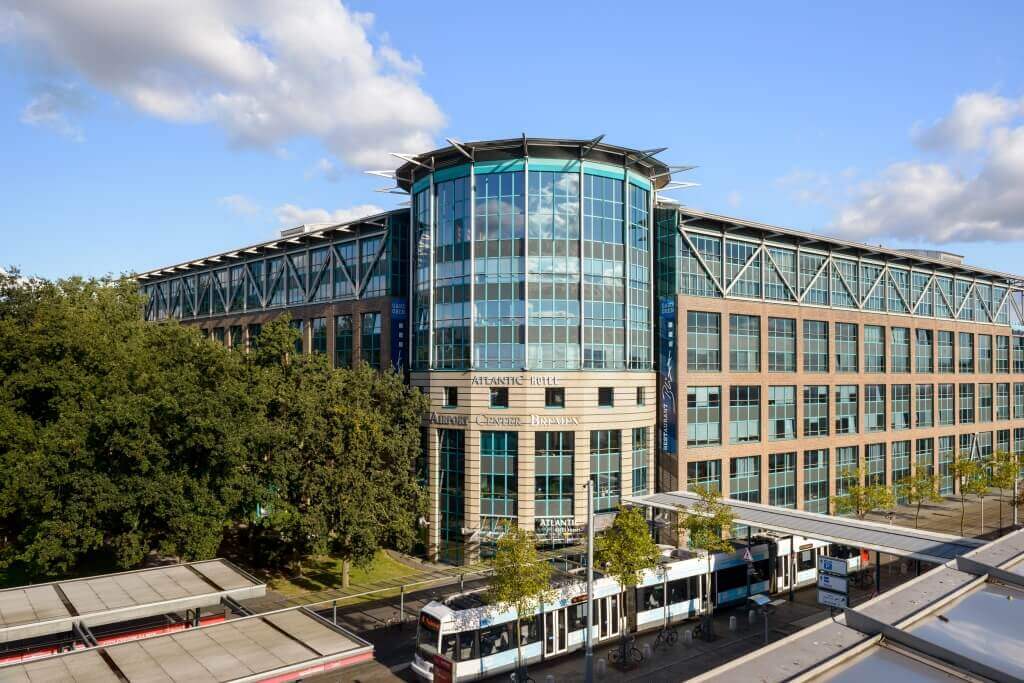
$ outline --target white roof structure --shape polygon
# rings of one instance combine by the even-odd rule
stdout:
[[[338,669],[371,659],[373,655],[372,645],[303,607],[299,607],[235,619],[216,624],[124,643],[82,650],[0,667],[0,683],[33,683],[37,681],[67,680],[79,683],[134,682],[157,683],[219,683],[276,680],[293,680],[316,673]]]
[[[936,564],[941,564],[972,551],[983,545],[983,541],[944,534],[853,519],[728,499],[722,499],[733,511],[736,522],[758,528],[877,551]],[[696,494],[683,491],[637,496],[623,496],[624,502],[672,511],[681,507],[689,507],[700,499]]]
[[[0,590],[0,643],[71,631],[75,625],[97,626],[186,610],[218,605],[224,597],[237,600],[263,596],[267,590],[264,584],[225,559],[210,560]]]
[[[761,683],[780,683],[784,681],[947,681],[984,680],[1006,682],[1024,680],[1024,634],[1020,626],[1024,621],[1024,529],[999,539],[947,563],[861,605],[857,605],[835,618],[826,620],[691,680],[707,682],[757,681]]]

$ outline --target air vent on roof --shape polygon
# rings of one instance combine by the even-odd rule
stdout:
[[[285,229],[280,232],[281,237],[291,237],[313,231],[319,230],[334,225],[331,223],[322,222],[318,223],[310,223],[302,224],[296,227]]]
[[[916,249],[904,249],[898,251],[911,255],[937,260],[958,265],[963,265],[964,259],[963,255],[938,250]]]

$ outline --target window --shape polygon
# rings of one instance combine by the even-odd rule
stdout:
[[[939,373],[952,373],[955,371],[954,350],[954,333],[951,331],[938,331],[937,352],[938,358],[937,365]]]
[[[1013,415],[1014,419],[1024,419],[1024,383],[1014,383]]]
[[[921,438],[916,440],[915,453],[915,463],[919,471],[925,471],[930,475],[934,474],[934,439],[930,438]]]
[[[1019,374],[1024,372],[1024,336],[1013,335],[1012,343],[1013,372]]]
[[[509,389],[506,387],[490,387],[490,398],[489,403],[491,408],[509,408]]]
[[[911,441],[897,441],[892,444],[892,480],[898,504],[905,504],[908,502],[906,492],[906,487],[900,484],[905,480],[910,478],[911,471],[910,458],[911,454],[910,451]]]
[[[804,451],[804,511],[822,514],[829,514],[829,453],[828,449],[819,449]]]
[[[983,383],[978,385],[977,389],[978,403],[978,422],[991,422],[993,418],[993,389],[992,384]]]
[[[687,465],[687,488],[692,491],[697,485],[717,493],[721,491],[721,464],[720,460],[709,460],[698,462],[689,462]]]
[[[859,368],[858,359],[858,326],[853,323],[836,323],[835,343],[836,349],[836,372],[857,372]]]
[[[760,456],[735,457],[730,460],[730,473],[729,486],[731,499],[757,503],[761,502],[760,491]]]
[[[598,405],[601,407],[610,407],[614,406],[614,388],[610,387],[602,387],[598,389]]]
[[[996,432],[997,440],[996,449],[1001,452],[1010,453],[1010,429],[1005,430],[999,430]]]
[[[840,496],[847,495],[849,491],[849,487],[857,483],[855,473],[859,466],[858,446],[849,446],[847,447],[841,447],[836,449],[836,494]]]
[[[988,374],[992,373],[993,367],[993,359],[992,336],[983,334],[978,336],[978,373]]]
[[[248,325],[247,334],[247,348],[251,349],[255,347],[256,341],[260,335],[262,330],[262,325],[258,323],[253,323]]]
[[[233,349],[242,350],[243,335],[242,337],[243,329],[241,325],[232,325],[230,328],[230,347]]]
[[[933,331],[924,329],[916,329],[916,335],[915,358],[916,372],[921,373],[932,373],[934,370],[933,355]]]
[[[768,481],[769,505],[790,508],[796,508],[796,453],[777,453],[769,455],[769,472]]]
[[[760,317],[747,315],[731,314],[730,319],[730,370],[734,372],[760,372]]]
[[[886,389],[885,385],[875,384],[869,384],[864,386],[865,394],[864,407],[865,431],[870,432],[885,431],[886,427]]]
[[[440,479],[440,539],[439,556],[445,562],[458,563],[463,558],[462,529],[465,525],[465,451],[464,432],[460,430],[438,429],[438,436]]]
[[[553,388],[549,387],[545,389],[545,408],[565,408],[565,392],[564,388]]]
[[[571,518],[574,513],[574,455],[575,451],[574,432],[535,432],[535,439],[535,513],[538,521],[535,525],[543,529],[543,524],[540,520],[546,518]]]
[[[1007,383],[998,383],[996,386],[995,406],[996,420],[1010,420],[1010,385]]]
[[[933,387],[931,384],[920,384],[916,386],[915,411],[915,423],[917,427],[929,427],[933,426],[933,404],[934,406]]]
[[[1004,335],[1000,335],[995,338],[996,342],[995,369],[996,373],[1009,373],[1010,364],[1009,357],[1009,337]]]
[[[621,432],[617,430],[590,431],[591,480],[594,490],[594,511],[600,513],[613,511],[619,504],[621,492]]]
[[[454,407],[458,406],[458,388],[453,386],[445,386],[443,389],[443,401],[444,399],[443,407]]]
[[[796,386],[770,386],[768,400],[769,410],[769,440],[779,440],[792,439],[796,437]]]
[[[689,387],[687,391],[687,446],[703,446],[721,443],[720,422],[721,424],[720,387]]]
[[[731,386],[730,390],[729,421],[730,443],[735,444],[756,442],[760,441],[760,386]]]
[[[381,314],[376,312],[361,313],[361,332],[360,337],[361,347],[360,351],[361,359],[372,368],[380,370],[381,366]]]
[[[858,430],[858,385],[838,385],[835,390],[835,409],[836,413],[835,422],[835,434],[856,434]]]
[[[647,427],[641,427],[632,429],[632,491],[635,496],[649,493],[649,432]]]
[[[641,406],[646,405],[645,387],[636,387],[636,405]]]
[[[769,342],[768,357],[768,372],[796,372],[796,342],[795,319],[769,318],[768,325]]]
[[[829,342],[828,323],[824,321],[805,320],[803,325],[804,372],[829,372]]]
[[[689,371],[717,371],[721,370],[720,357],[720,317],[718,313],[712,313],[696,311],[687,311],[687,367]]]
[[[327,329],[326,318],[320,317],[311,319],[311,349],[313,353],[327,354]]]
[[[804,387],[803,395],[804,405],[804,437],[823,436],[829,435],[829,391],[827,385],[809,385]]]
[[[353,358],[353,324],[351,315],[339,315],[335,317],[335,367],[341,368],[346,367],[351,367]]]
[[[304,346],[304,320],[291,320],[288,325],[298,333],[298,337],[295,341],[294,346],[295,353],[300,354],[303,352]]]
[[[959,346],[958,351],[959,363],[958,365],[960,373],[974,373],[974,339],[973,334],[965,332],[959,332]]]
[[[973,424],[975,421],[975,393],[973,384],[959,384],[959,402],[960,424]]]
[[[891,367],[891,372],[898,373],[906,373],[911,371],[910,360],[910,332],[909,328],[899,327],[894,327],[890,329],[892,342],[891,347],[892,358]]]
[[[955,477],[954,468],[954,464],[955,436],[943,436],[938,438],[938,474],[939,482],[938,491],[940,495],[950,496],[954,494],[954,481]]]
[[[873,373],[883,373],[886,371],[885,352],[885,345],[884,328],[880,326],[866,325],[864,329],[865,331],[864,349],[865,361],[865,371]]]
[[[911,428],[911,394],[910,385],[906,384],[896,384],[891,386],[892,399],[891,406],[891,422],[893,430],[899,430]]]
[[[872,485],[879,484],[884,486],[886,483],[886,443],[868,444],[865,455],[866,485]]]
[[[955,407],[955,384],[938,384],[938,425],[954,425],[956,420]]]
[[[513,521],[517,519],[517,495],[518,491],[517,474],[518,432],[501,431],[480,431],[480,502],[481,528],[490,531],[500,530],[503,520]]]

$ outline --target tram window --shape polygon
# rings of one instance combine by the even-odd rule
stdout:
[[[641,587],[637,589],[637,602],[638,610],[643,611],[660,608],[664,606],[664,590],[662,584],[653,586]]]
[[[814,550],[807,550],[800,553],[797,561],[798,571],[804,571],[816,568],[815,556]]]
[[[539,620],[535,617],[529,619],[525,619],[520,622],[520,644],[524,646],[532,643],[539,642],[540,638]]]
[[[507,651],[513,646],[512,634],[514,625],[510,623],[501,624],[480,630],[480,644],[481,656],[485,657],[491,655]]]
[[[467,661],[477,658],[477,631],[459,632],[459,661]]]
[[[446,634],[442,636],[441,643],[441,654],[453,661],[457,661],[456,648],[457,634]]]
[[[679,603],[695,598],[698,592],[698,577],[690,577],[672,581],[668,583],[669,593],[668,603],[672,604]]]
[[[586,628],[586,603],[569,606],[568,611],[568,622],[570,631],[582,630]]]
[[[751,582],[757,582],[767,580],[770,572],[770,563],[768,559],[753,562],[753,572],[751,575]]]

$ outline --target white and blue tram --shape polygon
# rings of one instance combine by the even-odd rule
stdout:
[[[682,549],[666,549],[658,568],[646,571],[635,591],[635,620],[627,615],[625,594],[616,581],[595,571],[591,632],[595,645],[618,637],[623,629],[648,630],[696,617],[704,611],[709,591],[714,597],[712,604],[715,608],[743,604],[750,595],[785,591],[794,579],[794,587],[816,582],[817,556],[828,551],[828,544],[798,537],[780,537],[759,536],[750,547],[751,562],[746,561],[746,546],[733,552],[713,554],[709,560]],[[484,603],[481,590],[426,604],[420,611],[412,670],[421,679],[432,681],[435,658],[440,655],[451,664],[452,681],[473,681],[515,669],[517,656],[514,609],[505,609]],[[555,589],[555,597],[519,623],[523,662],[529,663],[550,659],[584,647],[586,628],[586,582],[577,579]]]

